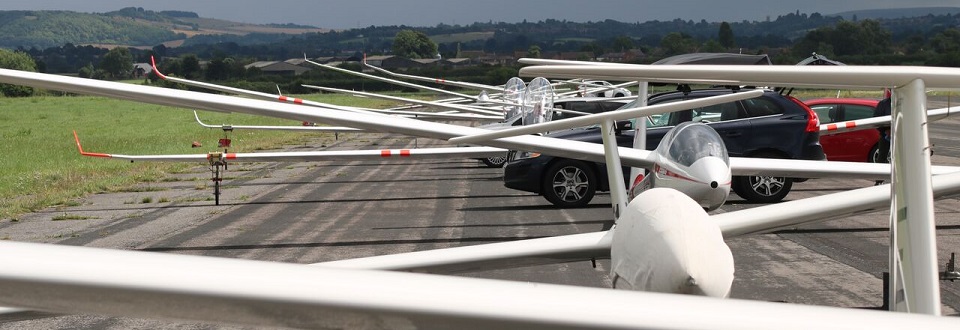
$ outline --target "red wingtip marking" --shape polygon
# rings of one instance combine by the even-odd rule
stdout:
[[[391,151],[389,150],[381,150],[381,157],[390,157],[391,155]]]
[[[168,79],[166,77],[166,76],[159,71],[157,66],[155,60],[154,56],[151,56],[151,63],[153,72],[159,77],[164,80]]]
[[[400,156],[403,157],[409,157],[411,152],[407,149],[403,149],[401,150],[400,151]]]
[[[74,137],[75,135],[75,140],[79,153],[83,156],[97,157],[106,158],[111,158],[111,155],[107,154],[100,153],[96,153],[84,152],[83,150],[77,134],[76,131],[73,131]]]
[[[75,139],[76,145],[80,154],[82,155],[83,153],[82,147],[77,134],[75,130],[73,132]]]

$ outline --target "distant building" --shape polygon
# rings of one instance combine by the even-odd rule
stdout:
[[[434,59],[410,59],[392,55],[375,55],[373,56],[367,56],[366,63],[378,67],[389,70],[400,69],[406,69],[416,67],[421,67],[438,60]]]
[[[245,66],[245,69],[257,68],[262,72],[268,74],[284,75],[293,76],[297,76],[305,72],[312,70],[311,68],[288,63],[284,61],[257,61],[259,62],[254,62]]]
[[[449,59],[444,59],[440,61],[440,64],[444,66],[459,67],[465,66],[469,66],[473,64],[473,61],[469,58],[447,58]]]
[[[134,63],[133,66],[132,77],[135,78],[142,78],[148,73],[152,71],[152,67],[151,64],[147,63]]]

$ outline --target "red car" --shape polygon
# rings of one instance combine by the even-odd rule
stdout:
[[[878,155],[878,143],[880,136],[878,129],[866,129],[851,132],[820,136],[820,142],[829,161],[876,162]],[[874,117],[879,100],[852,98],[823,98],[804,101],[808,106],[817,113],[821,124],[833,123]]]

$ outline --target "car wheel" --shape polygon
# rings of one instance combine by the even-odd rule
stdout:
[[[618,98],[626,96],[622,93],[617,93],[613,96],[617,98]]]
[[[504,154],[505,155],[493,157],[483,158],[481,160],[487,167],[494,168],[500,168],[504,166],[506,162],[506,155]]]
[[[867,162],[874,163],[881,163],[880,158],[879,143],[878,143],[873,146],[873,147],[869,152],[867,158]]]
[[[593,169],[586,163],[579,161],[566,159],[555,163],[545,172],[545,176],[542,182],[541,192],[543,197],[556,206],[565,208],[570,207],[580,207],[588,204],[593,197],[596,191],[598,183]]]
[[[736,194],[750,202],[761,203],[774,203],[783,200],[792,188],[793,181],[791,178],[781,177],[759,176],[737,176],[732,179],[731,187]],[[778,156],[772,155],[760,155],[756,157],[773,158],[779,158]]]

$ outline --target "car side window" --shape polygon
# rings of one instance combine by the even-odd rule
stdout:
[[[654,115],[649,117],[647,128],[658,127],[663,127],[676,125],[680,120],[680,112],[690,113],[688,109],[687,111],[673,112],[662,114]],[[665,104],[683,101],[683,99],[677,98],[654,103],[651,104]]]
[[[599,102],[574,102],[572,110],[589,113],[594,114],[600,112],[601,108]]]
[[[721,104],[715,105],[694,109],[692,115],[692,120],[696,122],[701,122],[706,123],[717,122],[721,120],[722,113],[724,107],[728,108],[731,106],[736,110],[736,105],[729,103],[727,104]]]
[[[783,109],[772,101],[762,97],[758,97],[741,101],[745,109],[747,118],[783,114]]]
[[[859,105],[846,105],[845,107],[843,120],[849,121],[850,120],[855,120],[867,118],[870,118],[874,116],[875,108],[867,106]]]
[[[817,115],[819,119],[821,124],[831,123],[835,122],[840,118],[837,118],[839,114],[838,109],[838,105],[834,104],[824,104],[820,105],[815,105],[810,107]],[[872,111],[870,115],[872,117]]]
[[[626,104],[619,102],[600,102],[600,106],[605,110],[603,111],[612,111],[620,108],[624,106]]]

